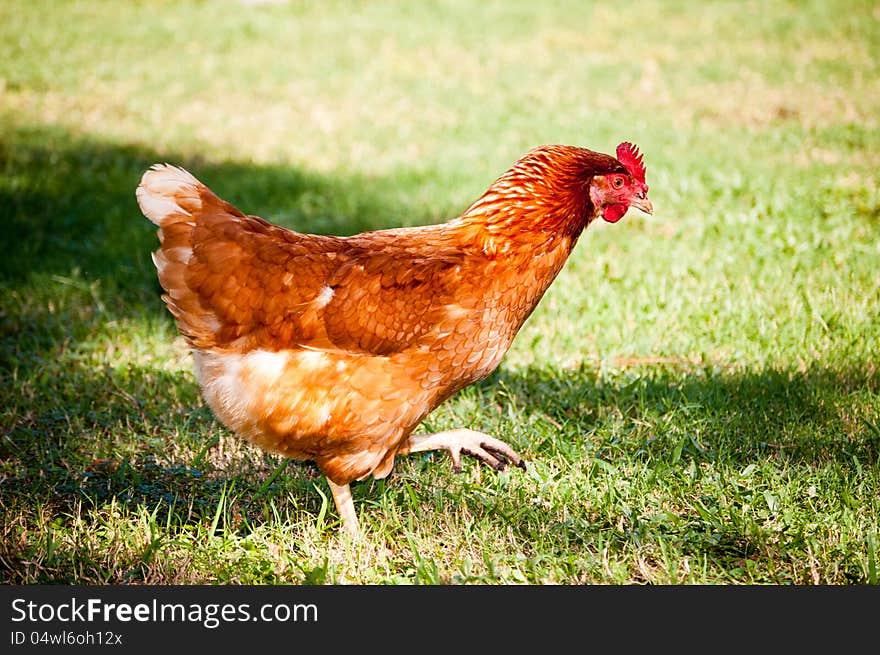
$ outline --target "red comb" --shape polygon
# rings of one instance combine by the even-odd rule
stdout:
[[[629,172],[633,178],[642,184],[645,184],[645,174],[646,170],[642,160],[642,156],[639,152],[638,147],[628,142],[623,142],[617,146],[616,152],[617,158],[625,167]]]

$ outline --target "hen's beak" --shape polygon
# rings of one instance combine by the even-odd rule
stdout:
[[[645,193],[639,193],[631,202],[631,206],[635,207],[649,215],[653,215],[653,205],[652,203]]]

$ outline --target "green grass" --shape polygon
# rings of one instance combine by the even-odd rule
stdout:
[[[346,3],[31,1],[0,5],[0,581],[8,583],[566,583],[877,584],[880,543],[880,196],[880,12],[872,2],[772,2],[753,7],[727,2],[512,3]],[[495,375],[450,399],[426,420],[426,430],[470,426],[506,439],[528,459],[529,470],[495,474],[470,461],[458,476],[443,455],[401,458],[390,478],[352,487],[366,538],[354,545],[342,538],[327,485],[315,467],[262,454],[219,427],[200,397],[188,356],[163,305],[149,253],[157,244],[154,228],[138,211],[133,192],[143,170],[157,160],[182,164],[240,208],[303,231],[348,234],[366,229],[437,222],[455,216],[526,149],[558,141],[611,152],[622,139],[642,146],[656,214],[591,227]]]

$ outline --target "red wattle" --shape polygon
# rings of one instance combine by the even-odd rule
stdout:
[[[628,208],[627,205],[619,204],[612,205],[609,205],[604,208],[602,214],[603,219],[610,223],[614,223],[620,220],[626,212]]]

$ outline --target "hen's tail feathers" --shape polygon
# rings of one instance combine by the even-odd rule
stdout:
[[[206,188],[186,170],[166,164],[155,164],[144,174],[136,192],[137,200],[144,215],[158,226],[183,220],[190,220],[194,212],[201,210],[200,188]]]
[[[194,287],[192,266],[196,263],[193,253],[196,225],[233,220],[244,216],[238,209],[218,197],[186,170],[165,164],[156,164],[146,171],[136,191],[137,200],[144,215],[159,227],[160,248],[153,253],[153,261],[157,269],[160,282],[166,293],[162,298],[177,320],[180,330],[193,346],[207,346],[214,342],[221,324],[212,308],[207,306]]]
[[[155,164],[145,172],[136,191],[137,200],[144,215],[157,225],[163,227],[174,223],[192,221],[194,216],[202,212],[211,210],[238,216],[243,216],[235,207],[221,199],[185,169],[167,164]]]

